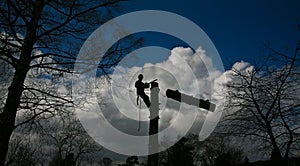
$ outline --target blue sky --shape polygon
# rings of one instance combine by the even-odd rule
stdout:
[[[250,1],[240,0],[209,0],[204,1],[198,0],[183,0],[179,1],[173,0],[132,0],[127,2],[122,3],[122,10],[120,15],[130,12],[142,10],[162,10],[172,12],[180,15],[189,19],[195,23],[205,31],[215,45],[225,65],[230,67],[234,63],[241,60],[253,63],[259,59],[263,47],[263,43],[269,42],[273,48],[282,50],[286,48],[290,50],[293,50],[300,35],[297,28],[297,18],[300,22],[300,13],[299,9],[300,5],[300,0],[260,0],[262,1],[254,0]],[[174,39],[174,37],[166,37],[165,35],[152,33],[143,33],[138,34],[145,37],[145,46],[162,46],[168,49],[178,46],[187,46],[182,41]],[[137,123],[132,124],[127,122],[131,127],[125,126],[129,130],[136,130]],[[124,123],[120,119],[115,122],[120,124],[124,127]],[[184,77],[175,77],[184,81],[190,81]],[[198,79],[204,85],[210,85],[204,81]],[[174,65],[165,70],[175,69]],[[162,116],[169,121],[168,115]],[[183,124],[178,120],[178,127]],[[183,85],[189,86],[190,84],[184,82]],[[105,150],[104,153],[111,153]],[[207,88],[201,88],[203,91]],[[135,109],[126,109],[131,111]],[[187,72],[184,76],[188,76]],[[107,106],[107,110],[111,110]],[[120,77],[123,78],[130,78],[128,77]],[[124,80],[120,81],[123,84]],[[129,84],[125,83],[123,86]],[[114,104],[107,104],[110,106]],[[180,74],[179,72],[174,74]]]
[[[296,43],[299,38],[300,34],[297,27],[297,19],[300,20],[300,0],[253,0],[249,1],[243,0],[204,0],[180,0],[132,0],[127,2],[123,2],[123,9],[121,14],[134,11],[143,10],[163,10],[173,12],[189,19],[195,23],[205,31],[215,45],[225,65],[229,65],[237,61],[244,60],[254,64],[262,54],[263,44],[268,43],[275,49],[283,50],[288,49],[289,52],[294,49]],[[182,45],[181,41],[171,40],[160,40],[160,35],[145,35],[145,45],[157,45],[171,48],[172,47]]]

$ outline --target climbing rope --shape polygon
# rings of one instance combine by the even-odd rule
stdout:
[[[141,99],[139,97],[139,118],[138,131],[140,131],[141,123]]]

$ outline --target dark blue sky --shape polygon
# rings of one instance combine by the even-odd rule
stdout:
[[[202,28],[207,34],[215,45],[225,65],[228,65],[234,62],[242,60],[254,63],[260,57],[262,48],[264,43],[269,43],[273,48],[281,50],[287,49],[291,50],[294,49],[296,43],[299,38],[300,34],[297,27],[297,18],[300,22],[300,0],[294,0],[222,0],[165,0],[132,0],[127,2],[123,2],[123,10],[121,14],[134,11],[143,10],[163,10],[176,13],[189,19]],[[156,43],[163,42],[165,41],[161,40],[153,35],[146,35],[146,45],[163,45]],[[166,47],[176,46],[178,44],[166,41]]]

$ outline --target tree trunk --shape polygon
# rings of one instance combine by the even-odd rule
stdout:
[[[271,144],[273,148],[271,155],[271,162],[275,164],[279,164],[280,165],[285,166],[284,159],[277,144],[276,140],[273,133],[271,129],[271,125],[270,122],[266,122],[268,134],[270,137]]]
[[[0,134],[1,132],[0,139],[0,166],[2,166],[5,164],[6,156],[8,150],[9,142],[10,138],[15,127],[15,120],[18,108],[20,104],[20,101],[23,90],[23,85],[30,66],[31,58],[31,54],[35,43],[37,39],[36,33],[38,24],[44,5],[44,0],[39,0],[33,5],[33,9],[31,14],[30,21],[26,27],[26,36],[22,45],[20,56],[12,82],[8,90],[8,94],[3,111],[0,115]]]
[[[30,60],[29,62],[20,64],[17,69],[12,82],[9,88],[8,94],[4,108],[3,112],[0,115],[0,131],[1,135],[0,136],[0,166],[4,165],[5,163],[6,155],[8,150],[9,142],[10,138],[15,127],[15,120],[21,97],[23,90],[23,84],[26,77],[26,75],[28,71]]]

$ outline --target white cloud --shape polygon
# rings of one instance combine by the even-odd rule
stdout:
[[[135,67],[117,66],[114,73],[111,76],[112,79],[110,83],[105,82],[105,78],[96,78],[97,89],[95,90],[101,110],[94,110],[102,112],[104,117],[118,130],[133,135],[142,135],[147,136],[148,130],[149,111],[143,102],[139,115],[139,106],[136,105],[136,92],[134,84],[137,79],[137,75],[141,73],[144,75],[144,81],[148,82],[154,79],[158,79],[160,91],[159,97],[160,101],[160,116],[159,123],[160,129],[164,132],[160,135],[160,139],[169,138],[171,142],[176,141],[179,135],[184,135],[192,126],[195,119],[197,126],[193,126],[192,131],[200,132],[203,122],[208,129],[199,134],[203,140],[210,134],[220,118],[222,113],[222,108],[224,100],[224,89],[223,85],[226,81],[226,72],[220,71],[213,65],[211,58],[206,55],[205,51],[201,47],[197,49],[195,53],[189,48],[177,47],[171,51],[171,54],[167,60],[155,64],[147,63],[142,67]],[[167,89],[178,90],[188,95],[203,99],[208,99],[218,105],[216,113],[204,113],[202,109],[185,104],[178,105],[179,103],[166,98],[165,93]],[[109,135],[108,128],[101,130],[107,132],[97,133],[103,137],[106,137],[101,140],[113,141],[121,138],[109,138],[117,136],[113,134]],[[137,131],[138,125],[138,120],[141,120],[141,131]],[[112,149],[118,149],[120,145],[114,145],[111,142]],[[237,64],[237,67],[243,67],[242,64]],[[93,118],[99,119],[97,116]],[[81,88],[80,91],[85,90]]]

